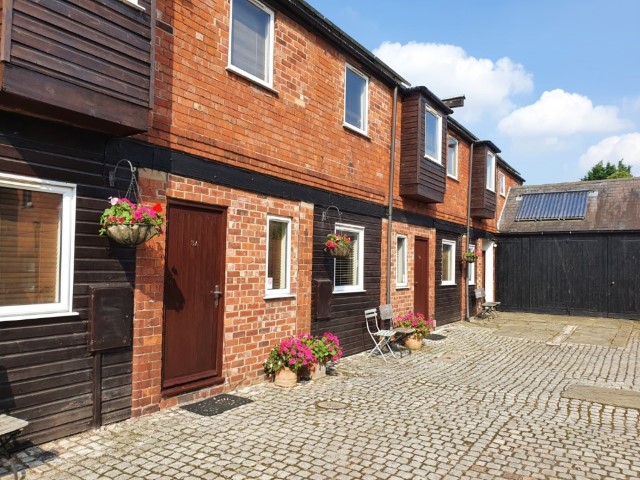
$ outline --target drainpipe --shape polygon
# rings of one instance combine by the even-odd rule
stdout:
[[[467,206],[466,233],[466,238],[467,244],[465,248],[468,250],[470,242],[470,232],[471,210],[471,198],[472,182],[473,158],[475,141],[472,141],[470,148],[469,175]],[[466,314],[465,321],[469,321],[470,315],[469,301],[468,274],[468,267],[467,270],[467,275],[465,288],[466,296]]]
[[[391,304],[391,274],[392,252],[392,232],[393,210],[393,200],[395,169],[396,130],[397,114],[397,107],[398,85],[394,87],[393,97],[391,137],[390,150],[390,164],[389,187],[388,212],[387,252],[386,285],[386,303]]]

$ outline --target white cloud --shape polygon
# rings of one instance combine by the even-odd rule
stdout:
[[[506,57],[494,61],[470,56],[461,48],[453,45],[411,42],[403,45],[399,43],[384,42],[373,53],[416,86],[424,85],[441,98],[466,95],[465,107],[456,111],[456,117],[463,121],[474,121],[485,115],[499,117],[508,113],[514,107],[510,97],[531,92],[533,88],[532,75],[525,71],[523,66]]]
[[[579,159],[580,168],[585,172],[589,170],[600,161],[616,164],[619,160],[623,159],[625,165],[630,165],[633,167],[631,173],[635,176],[640,176],[640,133],[637,132],[619,136],[614,136],[606,138],[597,144],[590,147]]]
[[[582,133],[605,132],[616,131],[630,126],[629,122],[620,118],[616,106],[594,106],[588,97],[574,93],[566,92],[560,89],[551,90],[544,92],[536,103],[517,109],[501,120],[498,125],[498,129],[505,134],[521,137],[528,136],[554,138],[567,136]]]

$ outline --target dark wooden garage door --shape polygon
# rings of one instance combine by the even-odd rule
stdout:
[[[520,237],[500,237],[497,250],[497,293],[502,309],[507,310],[618,317],[623,318],[640,318],[640,287],[637,273],[640,266],[640,235],[544,235]]]

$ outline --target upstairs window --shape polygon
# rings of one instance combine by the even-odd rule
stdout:
[[[230,41],[230,47],[229,68],[245,77],[270,87],[272,86],[274,12],[257,1],[251,0],[232,0],[232,15]]]
[[[335,258],[334,282],[334,292],[338,293],[343,292],[364,291],[364,228],[355,226],[336,224],[335,233],[341,235],[345,235],[351,238],[353,247],[351,254],[347,257],[339,257]]]
[[[351,66],[347,65],[345,75],[345,107],[344,118],[345,126],[353,128],[362,133],[367,133],[368,92],[368,78],[363,74]]]
[[[0,319],[71,313],[72,301],[76,187],[71,184],[0,174]]]
[[[275,217],[268,217],[267,258],[266,297],[272,297],[286,295],[290,294],[290,268],[291,220],[287,218]]]
[[[448,176],[458,179],[458,141],[453,137],[449,137],[448,142],[447,168]]]
[[[505,196],[506,194],[506,182],[504,173],[500,172],[499,172],[498,176],[499,184],[499,192],[501,196]]]
[[[425,111],[425,157],[439,164],[442,164],[441,155],[442,133],[442,120],[441,116],[431,109],[428,106]]]
[[[407,236],[397,236],[396,257],[396,287],[408,287],[407,269]]]
[[[488,153],[486,159],[486,189],[495,192],[495,178],[496,174],[495,165],[495,157],[492,153]]]

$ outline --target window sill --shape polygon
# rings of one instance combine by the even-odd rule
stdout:
[[[397,292],[399,290],[410,290],[410,287],[407,285],[397,285],[396,288]]]
[[[226,68],[227,71],[234,74],[247,80],[253,84],[277,96],[279,95],[279,92],[272,87],[273,86],[236,67],[232,65],[228,65]]]
[[[454,282],[449,281],[447,282],[441,282],[441,286],[454,286],[457,284]]]
[[[146,9],[140,5],[139,5],[137,0],[120,0],[120,2],[128,5],[134,8],[135,9],[143,12],[147,10]]]
[[[356,127],[345,122],[344,124],[343,122],[343,128],[357,134],[362,137],[370,141],[372,139],[368,136],[367,132]]]
[[[68,317],[72,317],[79,316],[79,312],[59,312],[55,313],[29,314],[18,315],[20,314],[12,315],[8,315],[0,318],[0,322],[11,321],[15,321],[37,319],[49,318]]]
[[[460,183],[460,179],[456,176],[454,176],[447,174],[447,179],[453,180],[454,181],[458,183]]]
[[[335,290],[331,293],[336,294],[343,294],[362,293],[366,293],[366,290],[362,289],[354,289],[352,290]]]
[[[444,166],[443,165],[442,161],[437,161],[435,158],[428,155],[424,155],[424,157],[425,159],[430,161],[440,166]]]
[[[296,295],[285,293],[281,294],[267,294],[262,298],[267,301],[274,300],[278,300],[295,299]]]

